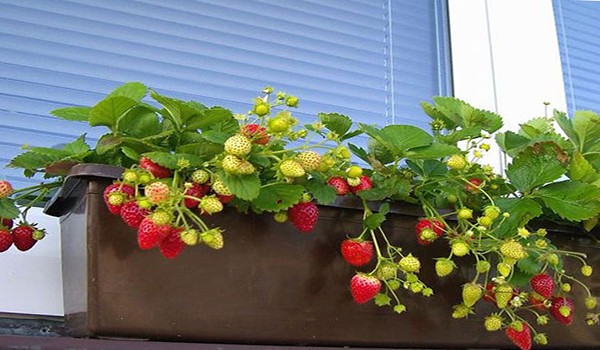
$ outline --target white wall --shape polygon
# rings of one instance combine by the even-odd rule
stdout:
[[[531,0],[527,1],[513,0],[449,0],[450,22],[452,47],[455,96],[465,100],[478,107],[485,108],[499,113],[505,119],[505,129],[516,130],[519,124],[531,118],[544,115],[544,102],[551,102],[549,112],[553,108],[566,112],[566,102],[552,2],[548,0]],[[486,161],[500,169],[500,153],[498,149],[493,149]]]
[[[478,107],[496,111],[505,118],[507,126],[511,129],[531,117],[543,115],[545,101],[551,102],[554,109],[567,110],[551,1],[545,0],[449,0],[455,95]],[[60,239],[57,219],[45,216],[38,211],[35,220],[48,229],[49,235],[28,253],[19,252],[14,248],[0,256],[0,312],[7,312],[58,315],[63,314],[60,266]],[[496,150],[487,160],[491,164],[498,166],[500,159],[500,153]]]

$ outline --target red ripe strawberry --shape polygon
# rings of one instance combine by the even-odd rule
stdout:
[[[9,181],[4,180],[0,180],[0,198],[4,198],[10,196],[13,192],[13,188]]]
[[[553,278],[549,275],[544,273],[540,273],[532,277],[530,281],[530,284],[533,290],[545,299],[549,298],[553,295],[554,291],[554,283]]]
[[[138,246],[142,249],[150,249],[159,245],[162,240],[168,235],[171,229],[170,225],[158,225],[153,222],[149,217],[145,217],[142,221],[139,226],[138,231]]]
[[[373,183],[371,179],[366,175],[362,175],[359,180],[360,180],[360,183],[356,186],[350,186],[350,191],[355,194],[360,191],[365,190],[371,189],[373,187]]]
[[[129,200],[129,199],[135,195],[135,189],[128,185],[122,185],[119,183],[113,183],[105,188],[103,195],[104,200],[109,210],[112,214],[119,215],[122,204]],[[119,204],[111,204],[110,195],[113,193],[121,193],[123,202]]]
[[[172,174],[171,170],[168,169],[155,163],[147,157],[141,157],[139,161],[139,166],[144,169],[148,171],[156,178],[169,178]]]
[[[4,251],[8,250],[13,243],[13,237],[8,229],[0,229],[0,252],[4,252]]]
[[[335,189],[337,195],[342,196],[344,196],[349,193],[350,189],[350,187],[348,183],[345,178],[338,176],[332,176],[327,182],[327,184]]]
[[[137,229],[140,225],[141,221],[149,214],[149,210],[145,209],[141,209],[138,204],[135,200],[123,204],[120,211],[120,215],[123,221],[129,226]]]
[[[167,236],[160,242],[159,247],[160,251],[162,255],[169,259],[172,259],[179,255],[182,252],[186,245],[181,239],[180,233],[183,229],[180,227],[172,228]]]
[[[350,291],[352,296],[354,300],[357,304],[363,304],[367,302],[373,298],[378,294],[381,289],[381,281],[376,278],[376,277],[362,273],[358,273],[351,279],[350,286]]]
[[[479,186],[481,185],[482,181],[479,179],[475,178],[471,178],[470,180],[469,178],[469,184],[466,184],[464,188],[465,188],[465,191],[470,192],[478,192],[480,191],[478,187]]]
[[[563,297],[553,297],[551,300],[551,304],[550,311],[551,315],[559,322],[566,325],[570,325],[572,322],[575,309],[573,300]]]
[[[521,323],[521,330],[516,329],[512,325],[506,328],[505,333],[510,340],[518,347],[522,350],[530,350],[532,345],[532,340],[528,323]]]
[[[33,237],[33,233],[35,230],[32,226],[24,224],[16,227],[11,230],[13,238],[14,244],[18,249],[22,251],[26,251],[30,249],[34,246],[37,241]]]
[[[210,190],[210,186],[202,184],[194,183],[193,182],[192,186],[185,191],[185,195],[195,197],[200,199]],[[187,208],[195,208],[199,206],[200,201],[195,199],[189,198],[185,198],[184,203]]]
[[[341,252],[343,257],[346,262],[353,266],[362,266],[368,264],[371,260],[373,256],[373,246],[372,242],[354,239],[347,239],[341,242]]]
[[[288,209],[288,218],[296,228],[302,232],[310,232],[313,228],[317,221],[319,215],[319,211],[317,206],[312,202],[302,202],[295,205]]]
[[[241,127],[241,133],[252,140],[252,142],[258,144],[263,145],[267,144],[269,140],[269,136],[266,132],[266,128],[261,126],[257,124],[248,124]]]
[[[5,228],[10,230],[13,226],[13,221],[12,219],[0,218],[1,225]]]
[[[226,195],[216,194],[216,196],[218,199],[222,204],[226,204],[230,202],[235,196],[233,195]]]

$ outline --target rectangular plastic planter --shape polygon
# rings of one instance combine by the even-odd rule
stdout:
[[[342,202],[336,206],[320,206],[320,218],[315,230],[309,234],[300,233],[288,223],[277,224],[270,215],[245,215],[229,210],[206,220],[225,229],[225,247],[218,252],[202,246],[188,248],[175,260],[164,259],[157,250],[143,251],[137,247],[136,233],[105,208],[102,197],[103,188],[121,173],[119,168],[96,165],[75,166],[63,189],[46,208],[48,214],[61,216],[63,275],[66,320],[70,335],[96,337],[120,337],[212,343],[433,348],[504,348],[512,346],[502,332],[486,332],[483,327],[483,317],[494,309],[478,304],[478,314],[461,320],[451,319],[452,305],[461,303],[460,286],[473,277],[473,270],[461,265],[451,276],[441,279],[435,276],[432,258],[447,256],[447,247],[441,240],[425,248],[415,244],[414,228],[419,212],[413,208],[395,208],[385,225],[392,239],[420,258],[423,264],[420,277],[437,293],[432,297],[415,296],[402,292],[408,311],[400,315],[374,305],[355,305],[347,288],[355,270],[345,263],[339,253],[339,243],[348,235],[354,235],[361,230],[362,210],[354,203]],[[583,321],[585,310],[577,310],[576,322],[569,327],[550,325],[543,330],[550,336],[551,348],[597,348],[600,343],[600,332],[597,327],[587,327]],[[552,237],[567,247],[589,253],[591,266],[600,267],[600,252],[588,239],[559,235]],[[589,284],[598,295],[600,290],[598,273]]]

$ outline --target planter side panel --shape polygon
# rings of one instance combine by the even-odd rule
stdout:
[[[435,276],[432,258],[447,256],[447,245],[441,240],[427,247],[416,246],[413,229],[418,217],[398,214],[391,215],[385,225],[391,239],[422,259],[423,264],[421,278],[437,292],[432,299],[401,292],[408,311],[399,316],[387,308],[354,304],[347,288],[355,269],[342,262],[339,252],[339,243],[348,235],[354,235],[362,230],[362,211],[321,206],[321,217],[313,233],[301,234],[289,224],[276,224],[269,215],[244,215],[231,211],[205,218],[208,224],[225,228],[225,247],[218,252],[205,247],[188,248],[175,260],[164,259],[157,250],[143,251],[137,247],[135,232],[105,209],[101,193],[105,183],[91,183],[88,194],[88,240],[89,264],[89,334],[93,336],[141,338],[205,342],[304,345],[452,348],[503,348],[509,344],[502,332],[485,332],[482,323],[483,316],[492,311],[491,305],[480,307],[478,314],[466,320],[453,320],[450,316],[453,305],[461,303],[460,286],[474,277],[473,271],[464,264],[450,277],[441,279]],[[600,334],[577,320],[572,327],[550,326],[544,330],[550,335],[553,348],[587,346],[600,343]],[[571,248],[594,249],[583,242],[561,238]],[[595,279],[591,285],[597,294],[600,290]],[[598,257],[593,256],[590,263],[598,265]]]

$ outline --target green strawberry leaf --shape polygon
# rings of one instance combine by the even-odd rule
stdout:
[[[152,161],[157,164],[170,169],[176,169],[177,165],[178,157],[174,154],[167,152],[153,151],[155,152],[147,152],[142,155],[148,157]]]
[[[33,173],[29,172],[25,176],[29,177],[33,176],[37,170],[42,169],[48,164],[55,160],[55,157],[31,151],[29,151],[16,156],[12,159],[7,166],[11,168],[22,168],[26,170],[33,171]]]
[[[506,132],[497,134],[495,138],[497,143],[501,149],[511,156],[514,157],[523,150],[530,144],[531,140],[523,136],[518,134],[511,131]]]
[[[350,129],[352,125],[352,120],[347,116],[336,113],[319,113],[318,116],[319,119],[324,126],[331,131],[335,132],[340,137],[346,134]]]
[[[117,96],[123,96],[139,102],[148,92],[148,88],[144,84],[137,82],[128,82],[118,87],[109,94],[108,97]]]
[[[370,162],[369,157],[367,153],[364,149],[353,144],[349,143],[348,146],[351,152],[362,160],[368,163]]]
[[[188,121],[187,128],[189,130],[207,130],[212,127],[218,124],[230,121],[232,120],[236,122],[231,111],[227,109],[220,107],[212,107],[212,108],[203,110],[203,113],[195,116]]]
[[[325,205],[334,202],[337,197],[337,193],[333,187],[329,186],[321,180],[313,178],[307,182],[306,187],[313,196],[318,203]]]
[[[584,157],[579,151],[575,151],[572,157],[569,170],[569,176],[572,180],[585,182],[588,183],[593,183],[600,179],[600,174],[596,170]]]
[[[124,147],[121,147],[121,152],[130,159],[136,161],[136,162],[140,159],[141,155],[136,151],[132,148],[126,146],[122,146]]]
[[[111,151],[117,147],[120,147],[124,139],[120,136],[112,134],[104,134],[98,141],[95,148],[97,153],[101,155]]]
[[[64,120],[73,121],[89,121],[90,116],[91,112],[91,107],[63,107],[65,108],[60,108],[52,110],[50,114],[56,117]]]
[[[81,135],[74,141],[64,145],[62,149],[63,150],[72,157],[76,157],[80,156],[85,155],[90,151],[90,147],[85,141],[85,134]]]
[[[529,120],[525,123],[520,125],[519,134],[527,138],[531,139],[535,139],[541,135],[554,132],[554,128],[552,124],[552,119],[548,118],[541,117],[539,118],[534,118]]]
[[[424,112],[433,120],[441,120],[444,122],[446,129],[451,130],[455,128],[460,119],[453,119],[452,116],[447,116],[435,107],[427,102],[421,102],[420,104]]]
[[[454,97],[437,96],[432,98],[436,109],[441,113],[448,119],[455,123],[455,127],[458,126],[467,127],[464,123],[464,116],[473,113],[474,108],[467,103],[458,99]]]
[[[481,128],[477,127],[473,127],[469,128],[465,128],[457,130],[451,132],[446,135],[438,135],[437,138],[440,142],[442,142],[446,144],[455,145],[460,141],[478,137],[481,135]]]
[[[393,147],[401,152],[420,147],[428,146],[433,143],[433,137],[423,130],[417,127],[410,125],[389,125],[380,130],[383,136],[389,144],[393,145]]]
[[[507,218],[500,217],[495,221],[503,223],[496,228],[494,232],[496,237],[501,238],[513,235],[517,229],[526,225],[530,220],[539,216],[542,214],[542,207],[535,200],[527,198],[500,198],[496,200],[496,205],[500,208],[502,212],[507,212],[510,216]]]
[[[528,258],[522,259],[517,262],[517,266],[519,270],[528,275],[532,276],[540,272],[544,264],[539,260],[539,254],[534,251],[530,251]]]
[[[566,173],[566,169],[563,165],[563,161],[564,153],[550,141],[545,143],[539,143],[531,147],[519,154],[508,167],[506,173],[512,184],[519,190],[523,192],[527,192],[537,187],[556,180]]]
[[[405,157],[412,159],[423,159],[440,158],[460,153],[461,151],[459,148],[452,145],[440,143],[434,143],[427,146],[415,148],[405,153]]]
[[[555,213],[564,219],[578,222],[584,220],[588,219],[600,214],[600,188],[593,185],[575,181],[564,181],[550,184],[536,191],[534,194],[538,197]]]
[[[570,140],[572,140],[579,148],[579,140],[577,134],[574,129],[571,119],[563,112],[557,111],[559,110],[554,110],[553,113],[554,118],[557,123]]]
[[[142,138],[159,134],[163,131],[162,126],[157,116],[153,111],[149,111],[147,108],[140,106],[136,106],[117,120],[117,130],[123,134],[135,137]]]
[[[8,219],[14,219],[18,217],[20,212],[19,211],[14,202],[15,201],[10,198],[6,197],[0,199],[0,217]]]
[[[381,213],[375,213],[366,217],[363,221],[363,225],[366,229],[373,230],[377,229],[386,219],[385,215]]]
[[[379,293],[375,296],[374,301],[377,306],[386,306],[391,304],[391,299],[387,294]]]
[[[210,131],[206,131],[201,134],[203,139],[210,142],[223,145],[225,142],[230,136],[230,135],[224,132],[220,131],[212,130],[208,130]]]
[[[576,111],[572,119],[573,130],[578,138],[580,151],[586,151],[593,146],[600,142],[600,115],[597,114],[591,111]]]
[[[274,212],[285,210],[297,203],[301,200],[304,190],[303,186],[283,183],[276,183],[274,184],[262,187],[258,196],[252,202],[253,207],[261,211]]]
[[[183,145],[177,148],[177,152],[182,153],[193,154],[205,160],[209,160],[219,153],[223,152],[223,145],[210,142],[205,140],[200,140],[202,141]]]
[[[234,195],[243,200],[252,201],[258,197],[261,191],[261,183],[257,173],[254,174],[241,176],[232,175],[225,173],[220,173],[220,178],[227,187],[231,190]]]
[[[126,113],[132,108],[137,105],[137,101],[127,97],[121,96],[111,96],[104,99],[91,108],[89,122],[90,126],[106,126],[112,130],[116,130],[117,120]]]
[[[361,130],[357,129],[353,131],[347,133],[341,137],[340,136],[340,141],[344,141],[355,137],[362,134],[363,133]]]

